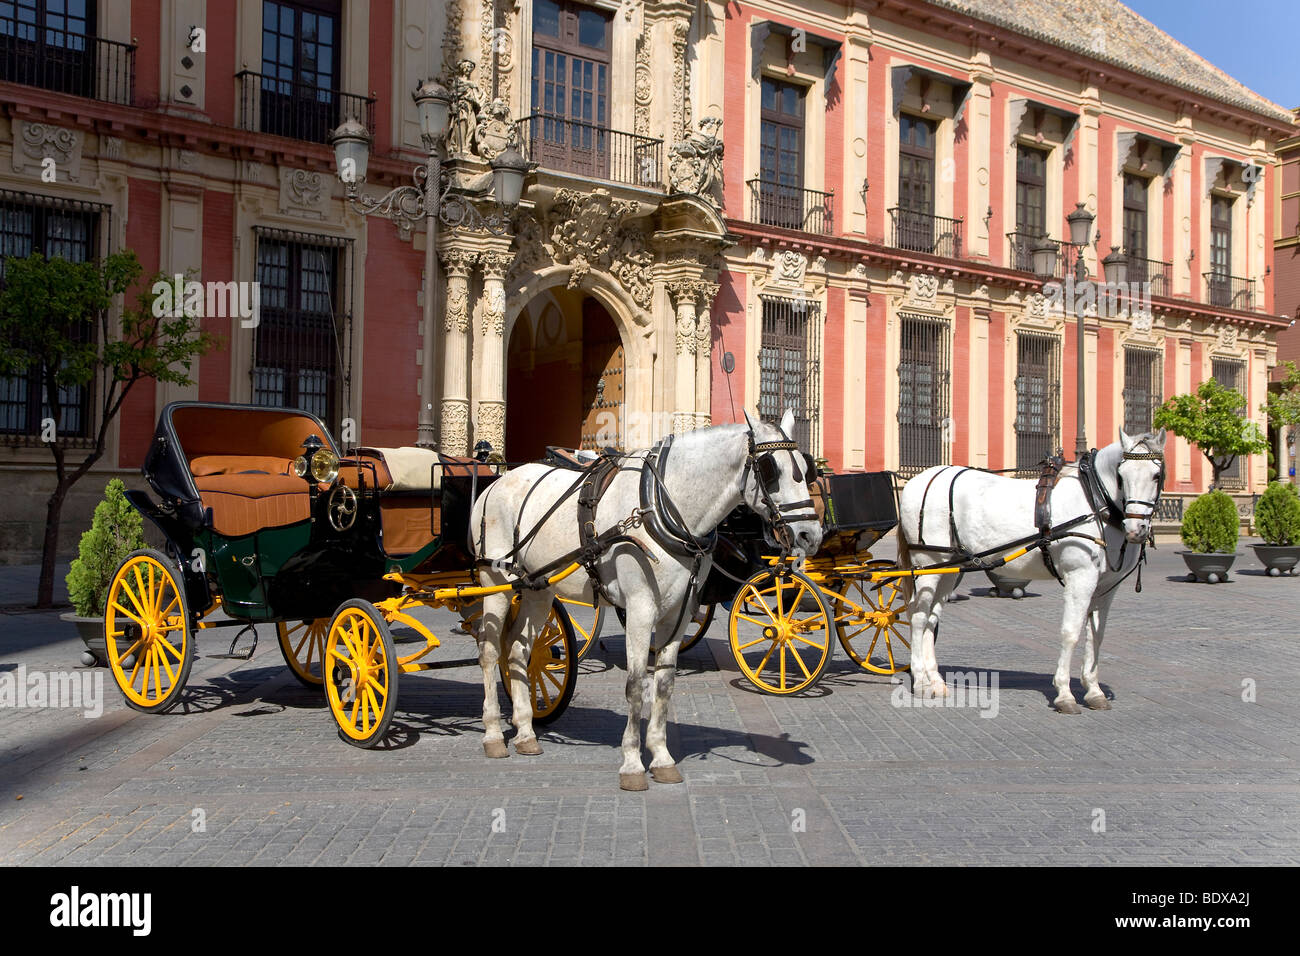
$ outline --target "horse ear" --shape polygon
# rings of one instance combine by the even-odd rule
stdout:
[[[748,410],[749,409],[741,409],[743,410],[746,422],[750,430],[753,431],[755,426],[755,423]]]
[[[1127,434],[1122,427],[1119,430],[1119,437],[1122,450],[1125,452],[1131,451],[1135,444],[1134,439]]]
[[[787,407],[780,423],[780,427],[782,432],[787,439],[791,438],[793,434],[794,422],[794,415],[792,407]]]
[[[1166,439],[1166,428],[1160,428],[1158,432],[1154,433],[1154,444],[1163,449]]]

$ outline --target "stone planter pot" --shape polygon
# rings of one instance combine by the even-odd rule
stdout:
[[[74,624],[86,648],[81,657],[81,663],[85,666],[107,666],[108,661],[104,635],[104,619],[100,617],[83,617],[70,612],[59,615],[61,620]]]
[[[1255,544],[1253,548],[1258,559],[1266,568],[1269,576],[1292,575],[1297,574],[1297,565],[1300,561],[1300,545],[1283,546],[1279,545]]]
[[[1228,572],[1239,552],[1227,553],[1215,552],[1203,553],[1187,551],[1179,551],[1189,569],[1188,580],[1214,584],[1228,580]]]
[[[985,574],[993,585],[997,596],[1018,599],[1024,596],[1025,590],[1030,585],[1030,579],[1020,579],[996,574],[991,571],[986,571]]]
[[[104,619],[100,617],[82,617],[70,612],[59,615],[61,620],[74,624],[87,649],[81,656],[81,663],[85,666],[109,666],[104,634]],[[127,666],[134,666],[134,655],[127,657],[123,663]]]

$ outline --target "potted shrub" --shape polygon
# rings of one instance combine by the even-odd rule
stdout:
[[[1256,555],[1271,576],[1296,573],[1296,567],[1300,559],[1300,495],[1292,483],[1272,482],[1256,504],[1255,517],[1256,530],[1265,543],[1253,545]]]
[[[1216,583],[1227,579],[1228,571],[1235,559],[1239,520],[1236,506],[1231,497],[1222,491],[1214,490],[1202,495],[1190,504],[1185,511],[1181,528],[1181,539],[1188,550],[1180,552],[1190,571],[1189,580]]]
[[[107,664],[103,619],[106,594],[116,570],[124,559],[134,551],[148,547],[144,538],[141,514],[126,500],[124,482],[114,477],[107,484],[104,498],[95,508],[91,528],[81,536],[78,558],[73,561],[66,579],[69,595],[74,611],[61,616],[63,620],[75,623],[87,648],[81,659],[86,666]]]

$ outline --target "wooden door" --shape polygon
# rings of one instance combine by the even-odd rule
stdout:
[[[623,448],[625,388],[625,351],[616,326],[606,310],[594,299],[586,299],[583,306],[582,421],[581,448],[598,451],[607,446]]]

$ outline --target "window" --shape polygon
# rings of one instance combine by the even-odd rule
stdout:
[[[1222,196],[1211,196],[1210,236],[1211,242],[1210,258],[1209,295],[1211,305],[1227,307],[1234,307],[1234,292],[1231,281],[1232,259],[1232,200]]]
[[[609,110],[611,31],[611,13],[558,0],[535,0],[533,7],[532,94],[533,111],[543,117],[532,126],[533,159],[551,168],[607,179],[610,161]]]
[[[88,0],[0,0],[0,79],[76,95],[93,97],[96,91],[95,50],[95,4]]]
[[[1018,470],[1037,472],[1039,463],[1059,449],[1060,354],[1058,338],[1054,336],[1021,332],[1017,337],[1016,415],[1017,463]]]
[[[253,404],[302,409],[318,416],[331,427],[337,427],[340,393],[350,378],[350,297],[351,241],[258,228],[257,243],[257,280],[260,285],[259,322],[254,335]]]
[[[805,109],[805,87],[763,76],[761,87],[760,170],[758,187],[759,213],[758,222],[798,230],[804,226],[803,161]]]
[[[808,301],[764,297],[762,337],[759,355],[760,390],[759,411],[763,419],[774,422],[779,421],[787,407],[793,409],[795,421],[793,439],[805,450],[815,455],[819,453],[821,328],[820,305]]]
[[[936,122],[901,113],[899,120],[899,195],[896,227],[897,233],[895,245],[900,248],[917,251],[931,252],[935,249],[934,187]]]
[[[107,215],[106,208],[98,205],[0,191],[0,283],[4,282],[5,260],[10,256],[24,258],[37,250],[48,258],[63,258],[77,263],[98,258],[97,228],[101,215]],[[47,401],[44,382],[46,367],[30,368],[24,375],[0,376],[0,433],[26,436],[41,434],[43,419],[53,418]],[[87,437],[90,423],[90,389],[82,386],[61,386],[58,393],[59,412],[56,425],[59,436],[71,438]],[[74,332],[84,341],[90,341],[96,330],[92,323],[79,323]]]
[[[1145,260],[1147,256],[1147,201],[1148,181],[1141,177],[1126,173],[1123,178],[1123,237],[1125,254],[1131,259]],[[1130,266],[1130,281],[1134,280]]]
[[[1212,359],[1212,376],[1222,387],[1234,389],[1246,398],[1246,369],[1243,363],[1230,360]],[[1242,457],[1237,455],[1228,467],[1220,473],[1220,483],[1223,488],[1244,488]]]
[[[261,132],[323,142],[341,120],[337,90],[339,71],[338,39],[339,3],[322,0],[293,3],[264,0],[262,7],[262,73],[260,93]]]
[[[948,462],[950,446],[948,431],[951,427],[949,400],[950,377],[947,321],[923,316],[900,315],[900,344],[898,421],[899,425],[899,474],[907,476],[914,475],[927,467]]]
[[[1151,430],[1154,411],[1162,401],[1162,354],[1158,350],[1124,347],[1124,386],[1122,394],[1124,405],[1124,430],[1132,436]]]
[[[1016,227],[1018,233],[1028,237],[1041,237],[1046,235],[1046,166],[1047,154],[1044,150],[1020,146],[1017,152]]]

